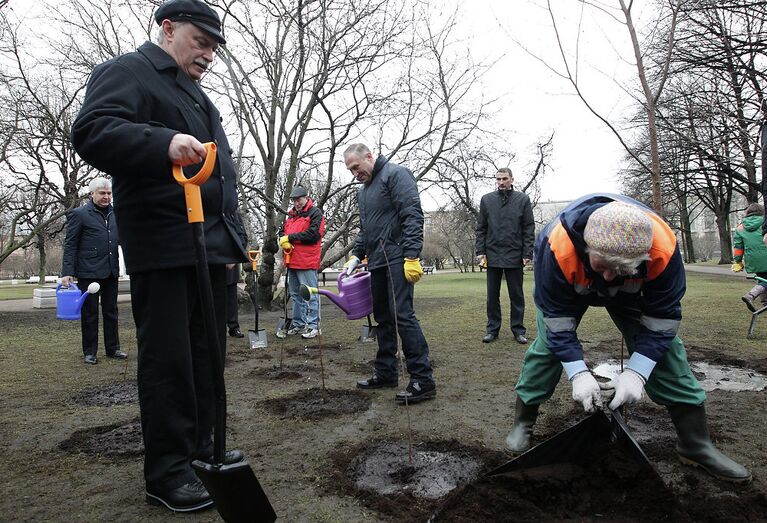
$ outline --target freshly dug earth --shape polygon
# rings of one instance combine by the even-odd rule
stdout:
[[[516,344],[507,329],[494,344],[481,344],[484,327],[484,279],[468,277],[451,280],[448,298],[431,291],[431,282],[451,276],[426,276],[416,292],[416,310],[436,361],[437,398],[408,408],[394,404],[395,389],[356,391],[355,382],[371,375],[377,344],[355,342],[365,321],[349,322],[323,298],[322,352],[318,340],[276,339],[273,330],[280,313],[262,311],[260,320],[269,333],[267,349],[249,350],[247,340],[229,338],[226,372],[228,398],[227,445],[243,451],[282,521],[426,521],[434,511],[462,499],[466,512],[451,512],[441,520],[458,521],[584,521],[689,520],[699,522],[764,521],[767,514],[767,439],[767,392],[736,392],[716,390],[708,393],[707,409],[712,437],[718,447],[753,471],[754,479],[750,485],[729,485],[678,462],[674,452],[674,431],[665,409],[645,400],[627,410],[627,423],[679,506],[658,503],[659,489],[643,504],[630,496],[642,493],[621,474],[620,458],[604,451],[583,463],[491,479],[482,475],[512,458],[503,451],[504,439],[512,424],[514,388],[526,347]],[[180,517],[145,503],[138,402],[134,399],[136,370],[135,333],[128,306],[121,306],[120,332],[122,348],[129,353],[127,374],[123,362],[105,358],[100,349],[98,366],[83,365],[78,322],[57,322],[53,311],[12,312],[0,314],[0,458],[4,467],[3,495],[0,499],[0,521],[126,521],[163,522]],[[416,496],[411,489],[384,495],[359,487],[351,464],[367,455],[383,440],[401,449],[410,445],[429,456],[443,451],[479,463],[478,476],[449,495],[434,499]],[[757,340],[744,340],[748,318],[735,328],[715,311],[695,317],[690,311],[707,310],[723,293],[716,282],[706,282],[684,307],[688,313],[683,324],[690,359],[747,368],[767,374],[766,326],[757,328]],[[604,312],[587,313],[581,328],[588,364],[620,357],[620,338]],[[534,432],[535,444],[586,417],[571,401],[569,385],[564,381],[544,406]],[[186,522],[221,521],[215,510],[181,516]],[[528,288],[528,338],[535,337],[532,304]],[[410,469],[396,469],[392,478],[408,482]],[[241,314],[242,329],[252,326],[254,316]],[[407,384],[407,376],[400,376],[400,388]]]

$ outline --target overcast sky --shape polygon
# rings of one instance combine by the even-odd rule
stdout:
[[[478,63],[499,60],[483,79],[485,97],[500,99],[498,123],[507,130],[507,141],[518,156],[510,166],[520,179],[531,170],[536,158],[535,144],[554,130],[555,135],[551,168],[542,184],[542,201],[570,200],[589,192],[619,190],[615,175],[620,167],[624,152],[619,142],[606,126],[587,110],[568,83],[555,75],[513,40],[519,42],[557,68],[562,68],[545,0],[449,0],[442,3],[443,15],[458,7],[459,11],[457,34]],[[615,83],[636,85],[636,75],[632,61],[619,58],[621,54],[630,57],[630,46],[625,26],[591,9],[587,9],[582,22],[580,74],[586,96],[603,114],[618,122],[631,100]],[[575,0],[550,0],[570,53],[575,49],[575,33],[582,3]],[[33,16],[39,10],[33,0],[13,0],[13,8],[19,16]],[[635,10],[649,3],[645,0],[637,0]],[[618,4],[611,0],[606,5]]]
[[[605,191],[618,192],[619,186],[615,177],[625,153],[619,142],[603,123],[587,110],[569,83],[553,74],[542,64],[523,50],[514,40],[521,42],[533,53],[562,69],[549,14],[544,0],[474,0],[470,3],[458,0],[470,48],[476,57],[500,57],[500,61],[485,80],[490,93],[503,97],[502,116],[504,126],[512,130],[507,138],[517,154],[513,170],[519,173],[526,173],[535,157],[534,147],[539,138],[555,131],[552,168],[542,184],[542,200],[570,200],[590,192]],[[616,83],[636,85],[636,78],[628,35],[625,26],[593,10],[587,10],[583,20],[580,51],[581,63],[580,73],[587,98],[605,115],[617,121],[625,114],[631,99]],[[574,0],[552,0],[551,4],[565,34],[566,45],[572,53],[575,49],[575,35],[581,3]],[[635,8],[637,17],[642,14],[638,9],[648,2],[638,1]]]

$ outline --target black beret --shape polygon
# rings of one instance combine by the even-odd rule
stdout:
[[[290,199],[294,199],[307,196],[308,194],[307,190],[304,187],[300,186],[296,186],[291,192],[289,197]]]
[[[158,26],[166,19],[173,21],[181,21],[190,22],[202,30],[216,38],[221,44],[225,44],[226,42],[220,31],[221,29],[221,24],[219,16],[210,6],[199,0],[169,0],[161,5],[155,13],[155,19]]]

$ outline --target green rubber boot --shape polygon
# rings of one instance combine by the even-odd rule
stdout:
[[[702,468],[712,475],[722,480],[737,483],[749,482],[752,478],[751,473],[744,467],[731,459],[718,450],[711,441],[707,426],[705,409],[703,404],[697,406],[681,404],[667,407],[677,432],[678,439],[676,450],[682,463]]]
[[[517,396],[515,410],[515,418],[513,426],[505,441],[506,448],[517,455],[525,452],[531,447],[531,441],[532,429],[537,419],[539,408],[539,404],[533,405],[527,405]]]

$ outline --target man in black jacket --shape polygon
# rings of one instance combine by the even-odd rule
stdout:
[[[356,238],[351,259],[344,265],[349,275],[366,255],[371,276],[374,317],[378,323],[377,330],[378,349],[373,377],[356,383],[360,389],[394,388],[398,386],[397,354],[397,332],[400,336],[410,378],[407,388],[395,395],[395,401],[400,404],[418,402],[435,397],[436,391],[429,355],[429,348],[413,309],[414,284],[421,279],[423,271],[418,257],[423,245],[423,214],[415,178],[407,168],[390,162],[383,156],[373,157],[369,148],[363,144],[352,144],[345,150],[344,157],[346,166],[362,185],[357,196],[360,218],[360,230]]]
[[[215,412],[215,399],[195,267],[195,251],[182,188],[172,179],[171,165],[191,166],[189,172],[196,173],[207,152],[201,142],[216,142],[218,151],[214,171],[202,188],[206,245],[221,349],[226,341],[225,295],[226,266],[246,261],[244,230],[237,214],[236,172],[219,113],[197,83],[211,64],[219,44],[225,43],[218,14],[200,0],[169,0],[156,9],[155,19],[160,28],[158,44],[144,43],[137,51],[121,55],[96,67],[89,80],[83,105],[73,127],[73,142],[79,154],[93,166],[112,175],[121,242],[131,282],[132,308],[137,330],[138,354],[138,386],[145,454],[146,501],[177,511],[193,511],[211,506],[213,501],[191,467],[193,459],[211,460],[212,452],[211,434]],[[230,451],[224,460],[229,463],[243,457]]]
[[[513,178],[510,168],[500,168],[496,175],[497,190],[483,196],[480,203],[480,210],[477,224],[475,249],[480,266],[487,267],[487,327],[483,342],[488,343],[497,338],[501,327],[500,287],[501,279],[505,276],[511,309],[511,329],[516,341],[521,344],[527,343],[524,321],[523,267],[532,260],[534,236],[534,220],[530,201],[526,194],[512,189]]]
[[[82,346],[85,364],[97,364],[98,334],[98,306],[100,297],[103,319],[103,327],[105,351],[108,357],[119,359],[127,359],[127,354],[120,349],[118,330],[118,314],[117,303],[119,268],[118,247],[118,232],[111,203],[112,197],[112,184],[107,178],[97,177],[89,183],[90,199],[86,204],[69,212],[67,216],[67,224],[63,256],[61,284],[66,287],[70,286],[76,276],[80,290],[85,290],[93,281],[100,284],[100,293],[87,296],[81,310],[81,322]]]

